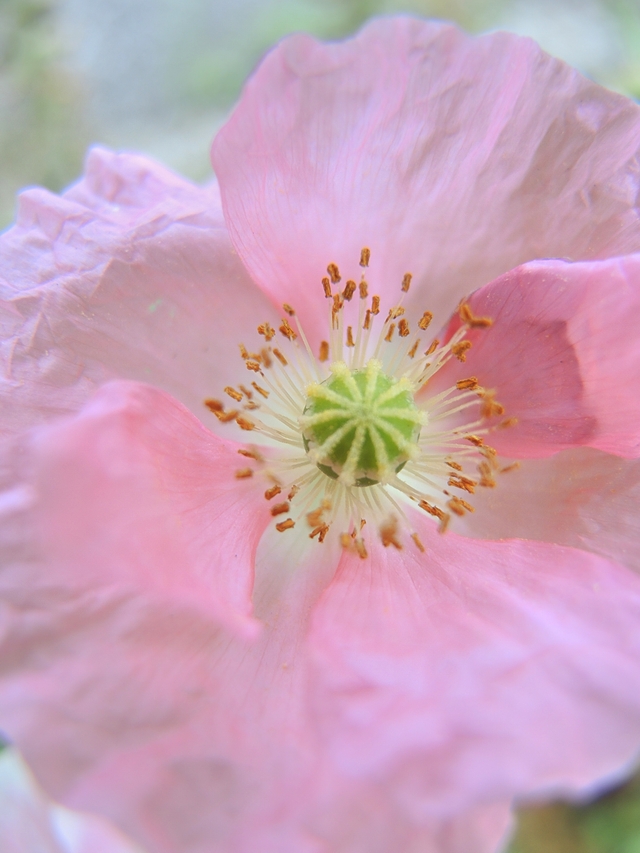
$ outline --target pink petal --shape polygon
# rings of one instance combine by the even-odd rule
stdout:
[[[495,390],[498,401],[505,406],[505,416],[518,418],[517,426],[492,433],[487,441],[507,457],[542,457],[566,448],[586,445],[630,458],[640,455],[640,397],[633,392],[640,370],[640,346],[637,330],[640,326],[640,254],[607,261],[571,264],[560,261],[537,261],[512,271],[474,293],[468,301],[476,315],[492,317],[492,328],[472,331],[468,338],[474,343],[463,365],[453,360],[437,376],[432,388],[451,385],[458,377],[475,375],[484,387]],[[460,322],[456,317],[448,329],[450,334]]]
[[[498,539],[513,537],[546,541],[583,548],[640,571],[639,529],[638,508],[640,504],[640,461],[630,461],[591,449],[581,448],[554,455],[546,459],[523,460],[520,468],[498,478],[498,488],[483,490],[474,496],[475,511],[457,525],[458,530],[474,538]]]
[[[0,755],[0,847],[4,853],[143,853],[139,847],[126,839],[106,822],[96,816],[72,812],[51,802],[37,784],[19,755],[14,749],[5,748]]]
[[[0,580],[4,602],[0,650],[0,727],[20,746],[47,792],[68,806],[102,814],[154,853],[330,853],[436,850],[440,853],[467,853],[466,843],[482,853],[491,853],[509,825],[505,798],[487,801],[442,819],[418,813],[392,797],[384,779],[355,780],[341,774],[329,759],[311,716],[306,641],[310,616],[337,565],[335,548],[268,530],[256,553],[255,614],[264,627],[253,639],[247,611],[253,553],[265,523],[266,507],[258,477],[234,480],[237,455],[162,392],[131,383],[113,383],[105,387],[78,416],[38,430],[16,443],[8,459],[8,487],[2,497],[4,533]]]
[[[223,623],[253,637],[257,627],[250,615],[255,551],[270,517],[260,490],[247,479],[238,480],[234,472],[247,467],[247,459],[237,454],[236,447],[213,436],[183,407],[161,391],[137,383],[117,382],[104,386],[78,416],[28,434],[7,449],[10,488],[3,503],[6,537],[24,535],[25,514],[29,521],[31,550],[23,553],[3,574],[3,591],[18,607],[25,582],[42,607],[53,606],[58,599],[86,599],[85,604],[154,607],[177,613],[194,611],[192,618]]]
[[[634,574],[592,554],[548,544],[518,541],[480,542],[449,534],[439,536],[428,522],[415,519],[427,554],[375,547],[368,562],[346,553],[337,576],[314,614],[315,698],[323,734],[331,743],[332,758],[354,777],[393,776],[397,794],[426,814],[445,814],[474,798],[507,796],[512,791],[543,793],[574,792],[621,772],[637,751],[640,740],[640,579]]]
[[[205,398],[218,396],[224,386],[245,378],[237,344],[257,338],[255,327],[260,322],[278,319],[271,305],[249,279],[230,244],[220,211],[217,188],[198,188],[144,157],[95,149],[88,156],[85,178],[59,198],[39,188],[22,194],[17,225],[0,237],[0,360],[0,432],[9,433],[79,408],[95,387],[112,378],[129,378],[153,383],[171,392],[216,431],[219,423],[202,405]]]
[[[637,160],[640,112],[635,104],[601,88],[541,51],[532,41],[501,33],[471,39],[451,26],[404,18],[385,18],[369,23],[356,38],[340,43],[322,44],[300,34],[285,40],[264,61],[247,85],[238,107],[213,144],[212,159],[220,184],[227,224],[237,250],[256,281],[278,301],[291,301],[311,328],[322,299],[321,279],[329,261],[338,263],[344,278],[359,276],[358,258],[362,245],[372,248],[372,264],[368,277],[376,292],[396,293],[405,271],[413,271],[424,306],[446,318],[460,297],[523,262],[539,257],[603,258],[640,249],[640,227],[635,209],[638,187]]]

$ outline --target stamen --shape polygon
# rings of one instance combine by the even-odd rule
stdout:
[[[360,282],[348,277],[342,291],[333,292],[342,279],[337,264],[330,263],[321,285],[328,304],[329,333],[313,352],[293,306],[285,302],[278,330],[284,339],[281,348],[268,346],[277,332],[267,321],[256,328],[266,345],[256,353],[239,344],[244,367],[261,380],[226,386],[223,391],[243,410],[226,410],[220,399],[208,398],[204,404],[223,423],[235,421],[241,429],[257,433],[283,447],[282,455],[270,452],[268,463],[256,449],[240,449],[238,453],[259,463],[257,467],[236,469],[235,478],[267,477],[264,499],[270,502],[280,494],[288,499],[268,506],[273,518],[289,516],[273,524],[279,532],[294,528],[300,519],[306,519],[308,537],[322,543],[337,523],[341,544],[364,560],[369,556],[364,525],[367,518],[385,547],[403,548],[403,539],[410,537],[419,553],[426,550],[403,507],[411,500],[437,521],[440,533],[446,530],[451,518],[475,511],[472,505],[449,489],[469,496],[479,487],[493,488],[497,475],[517,467],[517,462],[500,469],[495,450],[484,443],[495,425],[487,419],[504,416],[504,408],[495,398],[495,391],[482,388],[476,376],[466,377],[426,399],[418,393],[451,358],[464,362],[472,341],[465,338],[470,329],[485,329],[493,323],[489,317],[476,317],[466,301],[457,308],[462,324],[444,345],[435,338],[422,355],[419,335],[410,343],[411,322],[401,302],[413,283],[410,272],[402,278],[400,303],[392,306],[382,322],[380,296],[373,295],[368,307],[369,289],[363,273]],[[434,318],[430,311],[424,311],[417,321],[419,332],[426,331]],[[366,247],[359,253],[362,270],[369,266],[370,250]],[[518,421],[508,417],[496,426],[509,427]],[[249,418],[245,412],[259,410],[260,418]],[[358,291],[358,309],[349,305]]]
[[[471,328],[488,328],[494,323],[491,317],[478,317],[474,315],[468,303],[462,302],[458,308],[458,312],[462,322]]]
[[[254,471],[250,468],[245,468],[237,470],[236,469],[235,476],[237,479],[241,479],[252,478]]]
[[[332,284],[336,284],[340,282],[341,278],[340,273],[338,267],[335,263],[330,263],[327,268],[327,273],[329,274]]]

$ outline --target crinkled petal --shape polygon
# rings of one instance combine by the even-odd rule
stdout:
[[[37,784],[17,751],[7,747],[0,754],[0,849],[5,853],[143,853],[140,848],[99,817],[75,812],[61,807],[50,801]]]
[[[257,338],[255,325],[278,318],[266,297],[252,284],[230,244],[222,218],[216,186],[200,189],[146,158],[96,149],[89,153],[84,178],[60,197],[38,188],[22,194],[17,225],[0,237],[0,360],[0,433],[9,433],[77,409],[100,383],[118,377],[153,383],[171,392],[215,430],[219,423],[202,405],[205,398],[218,396],[225,385],[237,383],[239,373],[244,374],[237,344]]]
[[[542,457],[564,449],[585,445],[627,457],[640,456],[640,398],[633,390],[640,372],[640,254],[598,262],[570,263],[559,261],[537,261],[516,269],[475,292],[468,301],[475,315],[492,318],[494,324],[488,329],[472,330],[468,336],[473,345],[463,365],[454,359],[435,377],[434,391],[463,377],[476,376],[484,387],[495,392],[496,398],[505,408],[504,416],[491,419],[494,426],[508,418],[517,418],[517,424],[509,429],[498,429],[486,440],[504,455],[514,457]],[[449,328],[449,335],[460,323],[456,316]]]
[[[439,535],[427,521],[415,520],[426,549],[424,556],[412,549],[399,552],[376,544],[368,562],[346,552],[337,576],[315,612],[311,637],[315,658],[314,694],[321,727],[337,764],[355,776],[393,775],[397,791],[417,811],[442,815],[468,801],[512,794],[582,792],[615,776],[637,753],[640,742],[640,578],[623,568],[586,552],[550,544],[520,541],[478,542],[451,534]]]
[[[255,280],[277,300],[287,299],[312,327],[323,295],[319,284],[329,262],[337,262],[345,278],[359,276],[360,248],[370,246],[373,260],[367,276],[376,292],[396,294],[405,271],[414,272],[416,298],[444,321],[460,297],[519,264],[538,257],[603,258],[640,249],[640,227],[637,210],[640,109],[632,102],[605,90],[544,53],[531,41],[500,32],[472,39],[451,26],[405,18],[371,21],[354,39],[324,45],[302,34],[286,39],[266,58],[248,83],[232,118],[216,137],[212,153],[227,222],[235,246]]]

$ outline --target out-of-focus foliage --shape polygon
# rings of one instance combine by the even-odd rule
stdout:
[[[52,33],[52,0],[0,0],[0,226],[13,216],[15,191],[27,184],[41,184],[52,189],[60,189],[76,175],[89,138],[85,117],[80,82],[64,69],[61,63],[61,51]]]
[[[516,834],[508,853],[640,853],[640,777],[636,777],[626,784],[586,805],[574,806],[563,803],[556,803],[520,810]]]

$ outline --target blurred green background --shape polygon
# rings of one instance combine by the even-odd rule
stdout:
[[[638,99],[640,95],[640,0],[350,0],[0,0],[0,230],[13,220],[16,190],[35,183],[58,191],[80,175],[85,150],[92,142],[147,152],[197,182],[210,176],[208,144],[238,95],[243,81],[266,49],[286,33],[301,29],[325,38],[338,38],[353,32],[371,15],[400,11],[453,20],[472,33],[502,28],[534,37],[548,51],[564,59],[604,85]],[[640,779],[633,780],[581,807],[560,802],[520,808],[518,826],[509,853],[640,853]]]

